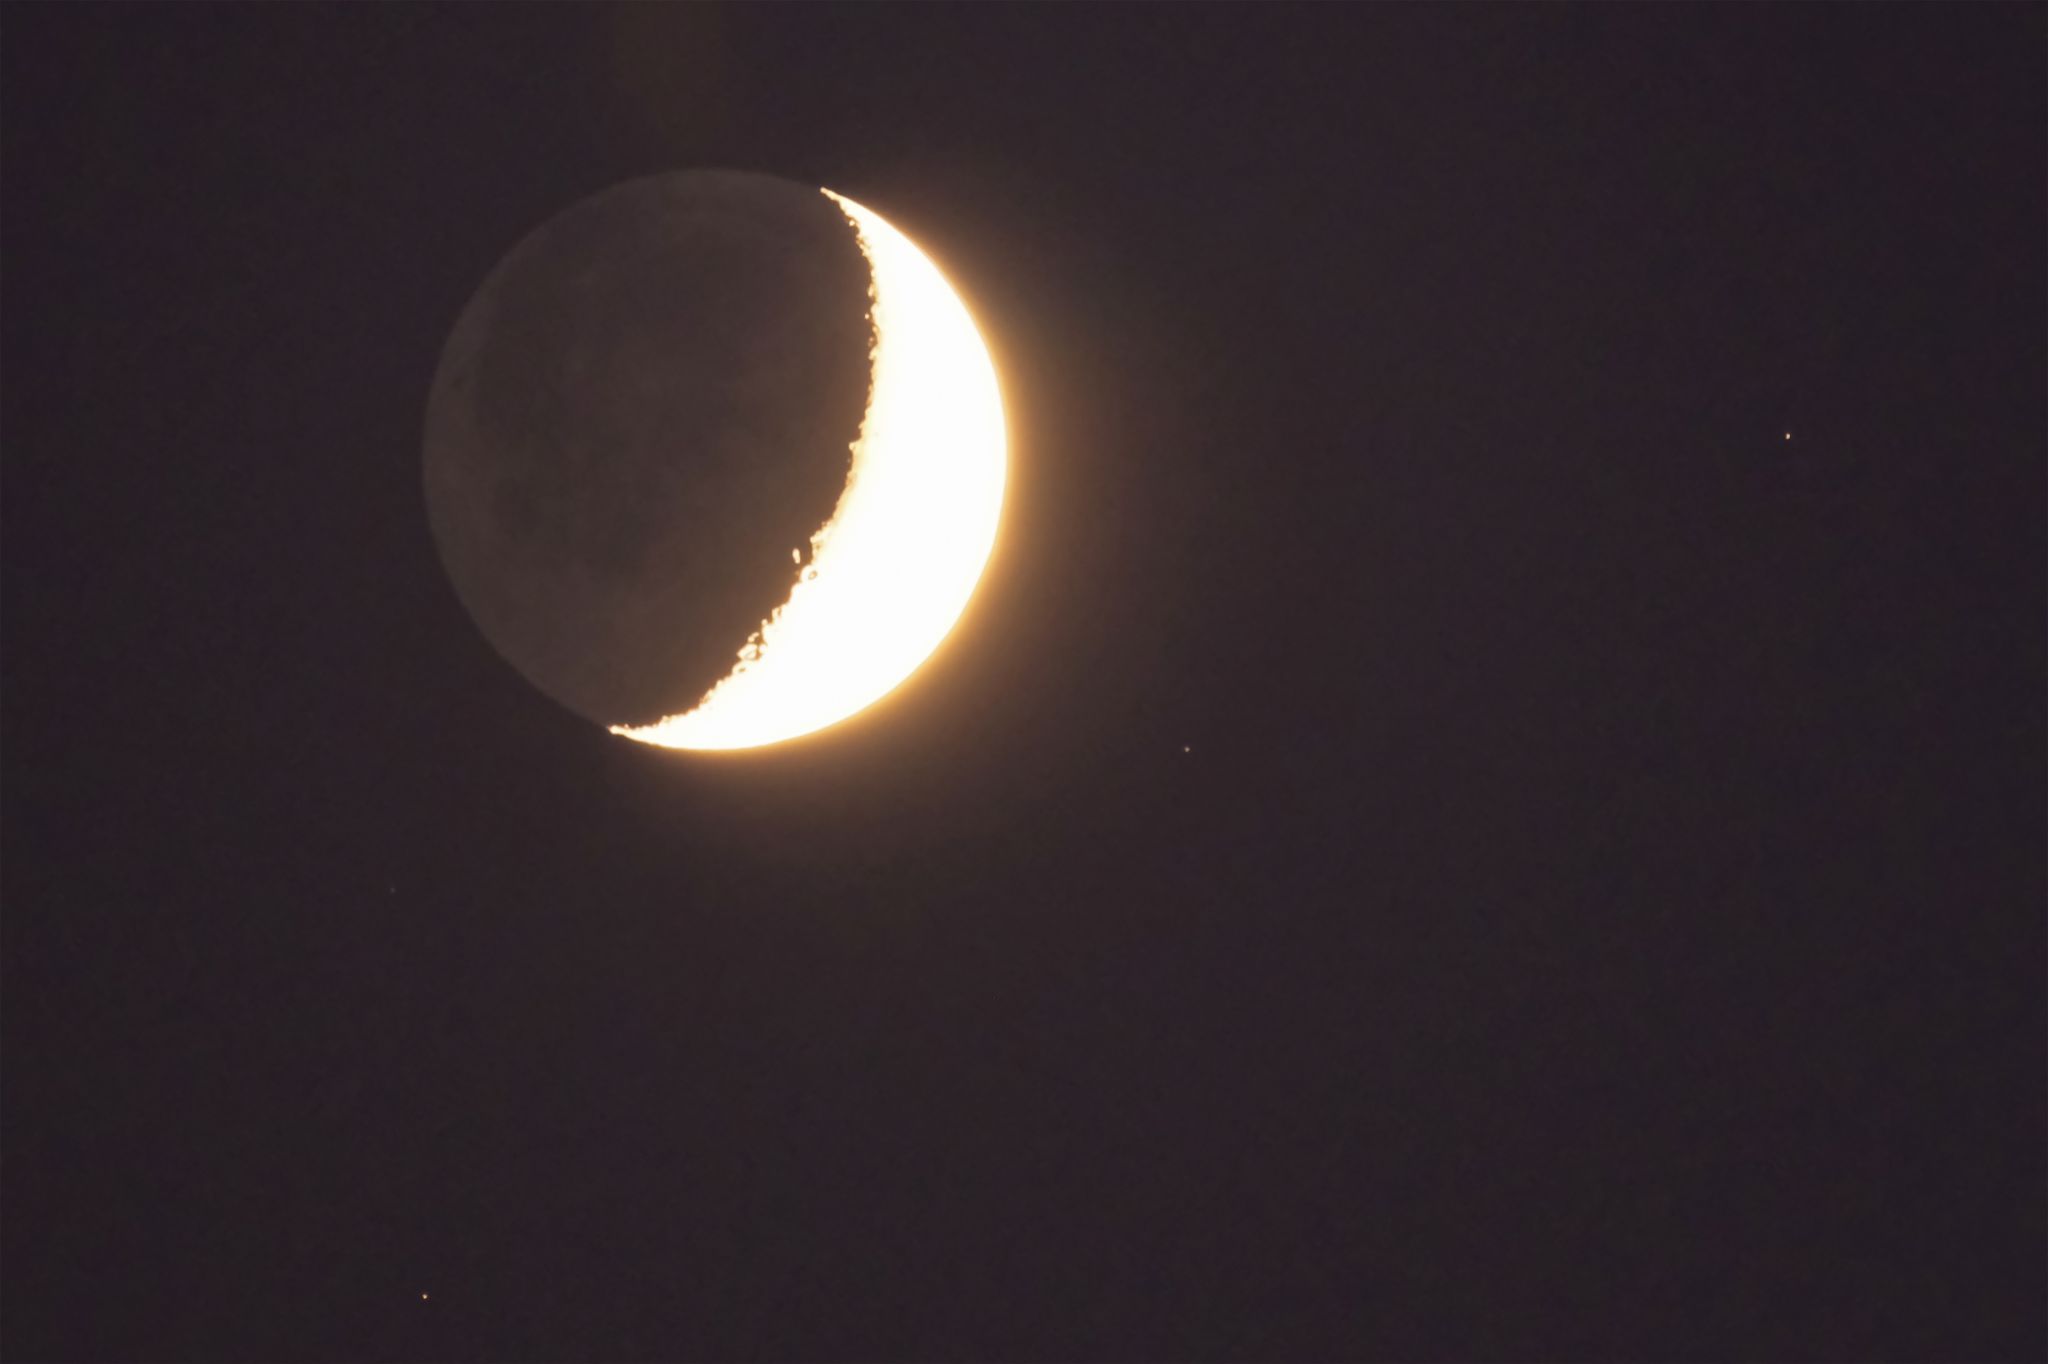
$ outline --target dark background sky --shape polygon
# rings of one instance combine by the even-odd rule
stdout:
[[[2041,6],[1012,8],[14,7],[4,14],[4,1351],[17,1360],[887,1358],[2031,1360],[2044,1343],[2044,551],[2044,11]],[[911,685],[843,729],[754,758],[703,760],[630,746],[553,707],[489,652],[440,574],[419,493],[419,432],[437,350],[471,289],[534,224],[620,178],[701,164],[763,170],[837,188],[885,214],[948,269],[988,333],[1012,415],[1014,493],[991,572],[956,634]]]

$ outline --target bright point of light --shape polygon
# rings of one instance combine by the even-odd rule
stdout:
[[[991,361],[964,306],[929,258],[885,220],[856,203],[825,190],[848,218],[871,269],[875,344],[870,402],[854,444],[848,483],[829,522],[811,538],[811,559],[789,596],[740,652],[738,665],[690,711],[641,727],[614,726],[610,732],[661,746],[695,749],[738,749],[774,743],[822,729],[867,707],[908,678],[948,634],[975,588],[995,539],[1004,489],[1006,440],[1000,396]]]

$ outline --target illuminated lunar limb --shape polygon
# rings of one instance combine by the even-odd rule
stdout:
[[[643,726],[613,726],[611,732],[652,744],[685,749],[741,749],[774,743],[823,729],[866,708],[906,680],[946,637],[968,602],[993,547],[1004,493],[1007,436],[993,364],[968,312],[941,273],[916,246],[872,210],[825,190],[844,213],[871,268],[874,343],[869,403],[853,448],[848,482],[830,519],[812,538],[809,562],[789,595],[745,645],[736,666],[689,711]]]

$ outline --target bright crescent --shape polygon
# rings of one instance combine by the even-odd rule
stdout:
[[[741,652],[736,667],[690,710],[643,726],[614,726],[610,732],[651,744],[685,749],[730,750],[773,744],[823,729],[866,708],[905,681],[948,635],[974,591],[994,544],[1003,500],[1007,459],[1004,416],[993,364],[967,310],[939,270],[917,247],[875,212],[824,189],[847,217],[870,266],[874,343],[869,403],[852,450],[848,481],[829,521],[812,536],[810,561],[786,600]]]

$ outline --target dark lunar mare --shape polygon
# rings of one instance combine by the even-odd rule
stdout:
[[[428,515],[441,557],[460,599],[490,642],[544,693],[599,724],[641,724],[690,709],[734,665],[738,651],[794,585],[812,534],[828,520],[844,485],[868,395],[872,336],[869,269],[844,213],[816,189],[761,175],[685,171],[628,182],[581,202],[529,234],[491,273],[464,310],[443,350],[429,401],[424,457]]]

